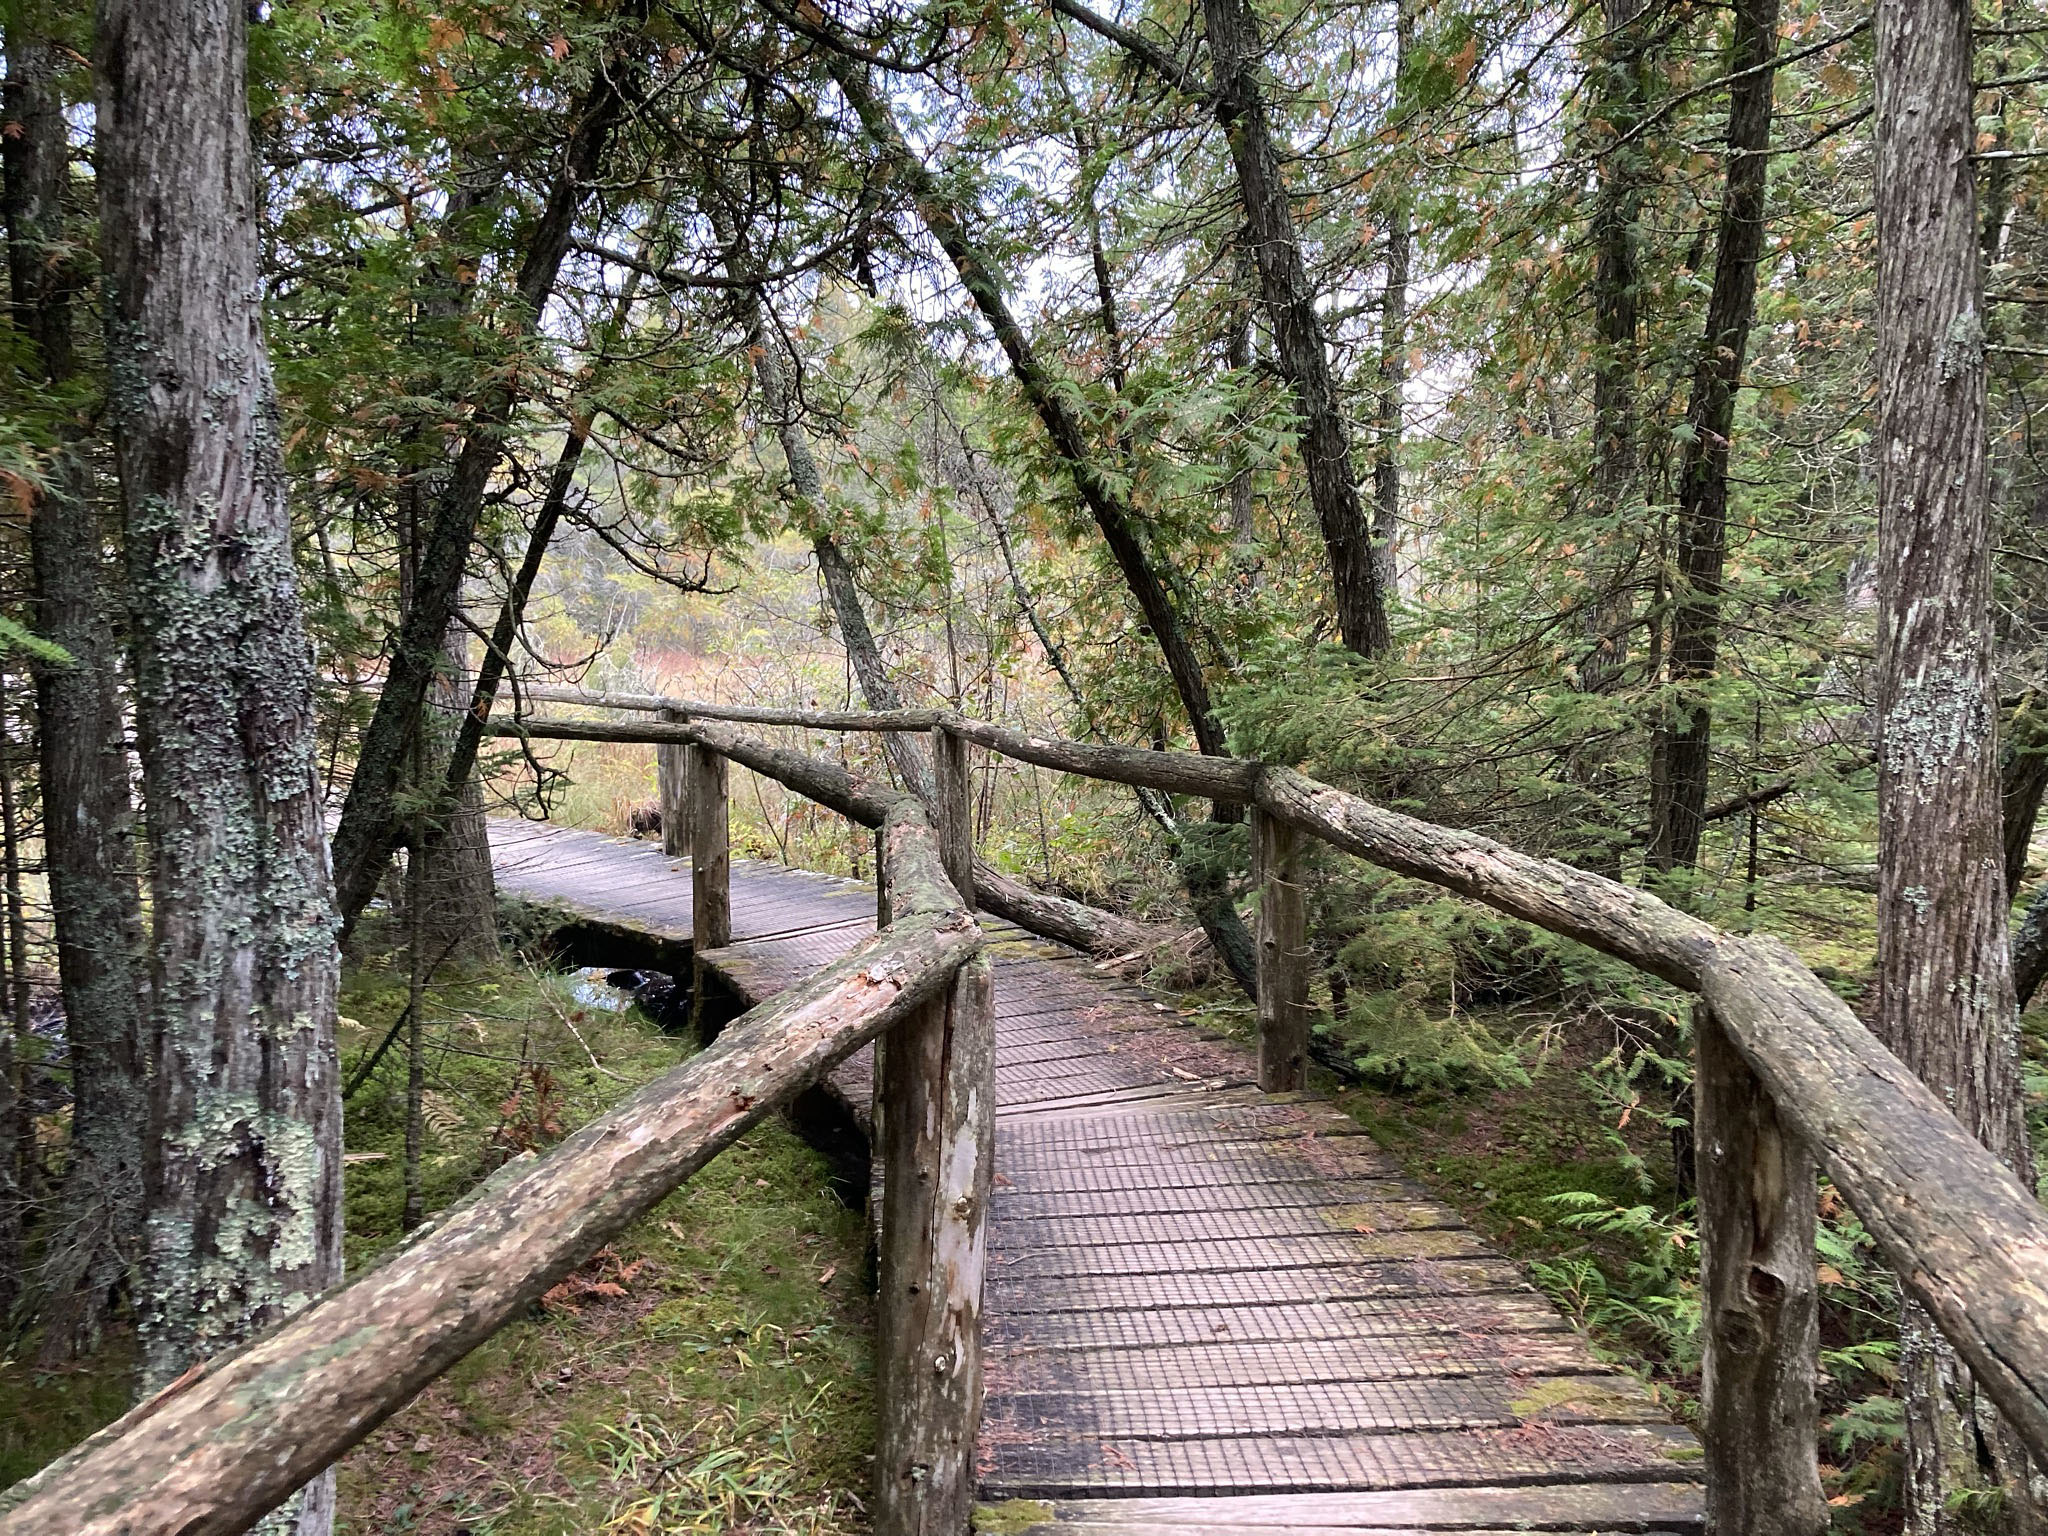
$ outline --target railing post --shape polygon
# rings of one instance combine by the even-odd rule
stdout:
[[[1252,813],[1253,865],[1259,889],[1256,929],[1260,1088],[1268,1092],[1297,1091],[1305,1086],[1309,1034],[1306,905],[1301,879],[1300,831],[1254,806]]]
[[[664,854],[670,857],[686,857],[690,851],[689,799],[687,791],[686,746],[678,743],[656,745],[657,782],[659,806],[662,821],[662,841]],[[681,712],[663,708],[657,717],[664,722],[679,723],[688,718]]]
[[[1707,1536],[1821,1536],[1830,1525],[1817,1470],[1816,1169],[1811,1155],[1782,1122],[1767,1093],[1703,1001],[1693,1011],[1696,1050],[1695,1121],[1704,1353],[1702,1418]]]
[[[984,954],[962,969],[949,991],[877,1043],[876,1134],[880,1150],[882,1201],[878,1280],[880,1400],[876,1536],[960,1536],[968,1527],[977,1480],[975,1449],[982,1404],[980,1334],[986,1215],[994,1151],[994,1034],[992,965]],[[963,739],[935,730],[935,821],[941,861],[966,903],[972,908],[972,807]]]
[[[938,838],[941,858],[947,873],[970,911],[976,904],[973,874],[974,833],[974,805],[968,768],[966,739],[942,727],[933,732],[937,824],[933,829]]]
[[[884,1191],[879,1262],[879,1422],[876,1536],[960,1536],[968,1527],[976,1485],[976,1443],[982,1404],[980,1329],[987,1207],[994,1147],[992,967],[986,955],[963,967],[949,991],[891,1033],[882,1066]]]
[[[731,943],[730,875],[727,762],[722,755],[694,743],[686,748],[686,774],[690,815],[693,911],[692,936],[695,953],[726,946]]]

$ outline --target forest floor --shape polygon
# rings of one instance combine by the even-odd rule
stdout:
[[[340,1531],[347,1536],[655,1536],[685,1532],[754,1531],[816,1536],[862,1530],[873,1439],[871,1324],[862,1219],[831,1195],[823,1161],[778,1121],[750,1134],[515,1323],[458,1364],[340,1464]],[[688,1054],[688,1047],[594,977],[548,974],[508,961],[443,971],[428,989],[423,1200],[429,1214],[447,1205],[509,1155],[558,1140]],[[32,1338],[0,1366],[0,1487],[22,1478],[125,1407],[130,1344],[118,1337],[88,1371],[36,1372]],[[401,1237],[406,1068],[402,1039],[347,1106],[346,1246],[352,1271]],[[384,952],[374,930],[343,984],[341,1044],[345,1072],[392,1027],[408,997],[403,951]]]

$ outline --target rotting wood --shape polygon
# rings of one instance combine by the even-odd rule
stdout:
[[[442,1371],[530,1305],[555,1281],[666,1196],[701,1166],[871,1038],[949,991],[952,978],[980,948],[981,936],[948,884],[920,808],[907,798],[893,808],[889,844],[899,916],[890,930],[734,1023],[716,1044],[638,1093],[485,1196],[450,1214],[418,1241],[239,1350],[208,1362],[7,1494],[0,1536],[228,1536],[245,1528],[347,1450]]]
[[[995,1121],[993,971],[984,955],[961,969],[947,993],[931,1001],[889,1039],[878,1081],[883,1195],[878,1294],[879,1405],[876,1522],[877,1536],[955,1536],[966,1529],[976,1487],[975,1449],[982,1399],[980,1324]]]
[[[1819,1536],[1830,1526],[1814,1453],[1819,1429],[1815,1395],[1819,1338],[1815,1254],[1817,1187],[1813,1158],[1781,1124],[1773,1104],[1705,1003],[1693,1009],[1697,1061],[1695,1092],[1704,1349],[1702,1442],[1705,1450],[1707,1536]]]
[[[1870,1231],[1884,1256],[2038,1456],[2048,1459],[2048,1215],[2025,1189],[1791,951],[1771,938],[1731,936],[1641,890],[1557,862],[1532,857],[1485,838],[1392,812],[1288,768],[1174,752],[1146,752],[1028,736],[949,715],[944,723],[968,739],[1013,757],[1084,775],[1196,794],[1198,778],[1379,867],[1435,884],[1627,961],[1682,989],[1706,996],[1736,1048]],[[607,732],[596,739],[662,741],[661,729],[712,733],[696,721],[683,728],[529,722],[500,730],[539,736]],[[817,777],[828,767],[791,753]]]
[[[1259,889],[1257,928],[1259,1051],[1259,1086],[1267,1092],[1290,1092],[1305,1087],[1309,1034],[1306,905],[1301,879],[1300,830],[1257,808],[1252,815],[1253,866]]]

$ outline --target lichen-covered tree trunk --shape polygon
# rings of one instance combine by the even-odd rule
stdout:
[[[1728,490],[1730,441],[1754,308],[1757,268],[1763,251],[1766,182],[1777,47],[1778,0],[1740,0],[1735,9],[1727,72],[1732,76],[1726,141],[1727,161],[1713,284],[1689,397],[1676,522],[1678,589],[1670,624],[1669,675],[1676,694],[1653,738],[1650,864],[1658,870],[1691,869],[1697,864],[1709,785],[1712,712],[1705,690],[1718,665]]]
[[[1258,76],[1264,48],[1250,0],[1205,0],[1202,7],[1214,78],[1212,100],[1229,144],[1267,321],[1273,336],[1275,365],[1290,387],[1300,419],[1299,448],[1330,566],[1338,629],[1345,646],[1363,656],[1381,655],[1391,644],[1391,634],[1365,506],[1313,288],[1302,257],[1282,165]]]
[[[1877,1032],[1977,1136],[2031,1187],[2031,1163],[2021,1097],[2002,860],[1980,239],[1972,159],[1971,8],[1961,0],[1882,0],[1877,9],[1877,139],[1878,311],[1880,896]],[[1951,1503],[1968,1488],[1997,1487],[2015,1529],[2031,1529],[2025,1458],[1924,1314],[1909,1307],[1902,1329],[1907,1435],[1908,1530],[1919,1535],[1956,1528]]]
[[[314,764],[313,666],[302,619],[260,301],[255,169],[244,89],[247,9],[239,0],[101,0],[96,44],[98,167],[107,304],[110,412],[125,521],[150,848],[153,995],[146,1272],[140,1315],[145,1383],[154,1388],[301,1306],[341,1276],[340,1105],[334,1026],[338,965],[335,915]],[[333,1482],[323,1476],[267,1527],[317,1536],[331,1524]]]
[[[65,1176],[38,1283],[42,1296],[41,1364],[59,1366],[96,1347],[112,1296],[127,1283],[141,1247],[144,1105],[139,893],[135,882],[132,801],[118,677],[119,642],[85,446],[67,437],[58,442],[29,524],[39,630],[70,658],[36,666],[45,849],[71,1069],[73,1112]],[[15,130],[0,140],[4,162],[9,271],[16,322],[33,343],[32,374],[55,394],[76,386],[73,303],[86,282],[66,225],[64,197],[71,179],[58,46],[19,20],[7,31],[6,117]]]

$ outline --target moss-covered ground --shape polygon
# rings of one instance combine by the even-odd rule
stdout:
[[[518,1320],[456,1366],[340,1463],[340,1530],[350,1536],[655,1536],[732,1531],[816,1536],[862,1530],[873,1437],[871,1327],[862,1220],[831,1197],[823,1162],[780,1122],[768,1122],[745,1138]],[[552,975],[512,960],[441,971],[429,984],[424,1195],[428,1213],[448,1205],[510,1154],[551,1144],[684,1057],[689,1049],[593,978]],[[32,1338],[0,1365],[0,1487],[27,1475],[125,1407],[130,1349],[118,1337],[90,1370],[36,1373]],[[402,1238],[405,1059],[401,1041],[348,1103],[345,1216],[351,1270]],[[386,951],[374,926],[345,978],[341,1048],[345,1072],[364,1058],[396,1021],[408,995],[403,952]]]

